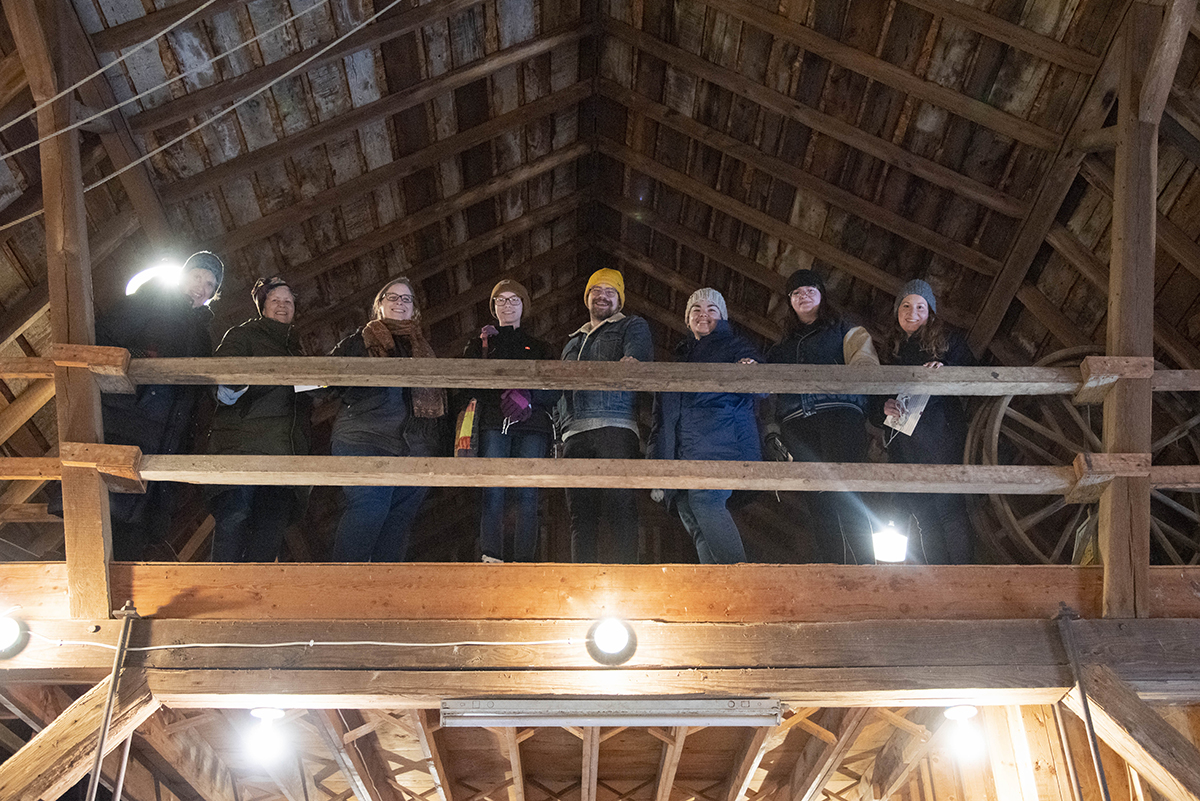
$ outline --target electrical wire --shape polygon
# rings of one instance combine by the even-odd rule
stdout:
[[[186,22],[213,4],[217,0],[207,0],[203,4],[157,34],[134,46],[123,55],[39,104],[35,105],[33,109],[21,115],[0,127],[0,133],[57,101],[89,81],[101,75],[111,67],[121,64],[135,53]]]
[[[382,8],[342,35],[323,46],[307,58],[254,92],[247,95],[228,107],[209,117],[192,128],[101,179],[84,187],[84,193],[90,191],[139,166],[156,155],[166,150],[257,97],[279,83],[307,67],[310,63],[341,42],[365,27],[392,8],[400,4],[404,0],[393,0]],[[44,209],[29,214],[0,226],[0,232],[39,216],[44,213]]]
[[[328,4],[328,0],[313,5],[287,18],[230,49],[206,61],[155,86],[149,88],[106,109],[101,110],[42,137],[10,151],[0,154],[0,159],[9,159],[25,151],[36,147],[58,136],[86,125],[147,96],[170,86],[175,83],[200,72],[267,36],[272,34],[303,16]],[[29,113],[35,112],[52,101],[46,101]],[[83,79],[77,86],[89,79]],[[8,126],[0,127],[1,132]],[[102,74],[102,70],[93,75]]]
[[[124,650],[131,652],[145,652],[183,650],[198,648],[235,648],[264,649],[298,647],[389,647],[403,648],[492,646],[579,645],[583,639],[564,639],[525,641],[494,641],[470,640],[439,642],[407,642],[362,640],[354,641],[320,641],[314,640],[267,643],[185,643],[151,646],[129,647]],[[89,646],[109,650],[116,650],[116,646],[105,643],[90,641],[55,639],[30,630],[30,636],[56,646]]]

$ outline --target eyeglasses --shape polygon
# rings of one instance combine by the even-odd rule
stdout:
[[[407,294],[387,293],[382,296],[383,301],[392,303],[397,302],[401,302],[410,305],[414,303],[414,296]]]
[[[820,290],[815,287],[800,287],[790,293],[790,297],[796,298],[799,297],[814,297],[820,294]]]
[[[521,305],[521,298],[516,296],[509,298],[500,296],[495,298],[494,302],[497,307],[512,307]]]

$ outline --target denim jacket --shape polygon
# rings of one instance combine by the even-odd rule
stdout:
[[[627,355],[641,361],[653,361],[651,333],[644,318],[618,313],[594,326],[589,322],[576,331],[563,349],[562,360],[588,361],[618,361]],[[556,429],[560,439],[564,440],[573,434],[602,427],[616,426],[637,431],[634,408],[635,393],[626,391],[590,390],[570,390],[564,392],[559,402],[556,415]]]

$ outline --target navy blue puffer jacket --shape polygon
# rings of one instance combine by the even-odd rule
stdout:
[[[761,459],[760,439],[756,420],[753,395],[733,392],[707,393],[658,393],[655,399],[654,422],[648,448],[648,457],[659,459],[756,461]],[[711,334],[699,339],[686,339],[677,349],[677,361],[695,363],[735,363],[744,358],[761,359],[753,345],[734,332],[727,321],[721,320]]]

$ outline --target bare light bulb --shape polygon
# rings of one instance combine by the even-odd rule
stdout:
[[[247,750],[252,759],[260,764],[269,765],[279,760],[286,750],[283,736],[276,723],[284,714],[283,710],[263,707],[252,710],[251,715],[259,719],[259,723],[245,732],[244,739]]]
[[[872,533],[873,548],[876,562],[903,563],[907,557],[907,551],[908,537],[900,533],[893,522],[889,521],[887,525],[880,530]]]
[[[139,272],[132,277],[126,286],[125,295],[132,295],[144,284],[151,280],[158,280],[173,285],[178,284],[182,278],[182,265],[165,260],[158,264],[154,265]]]

